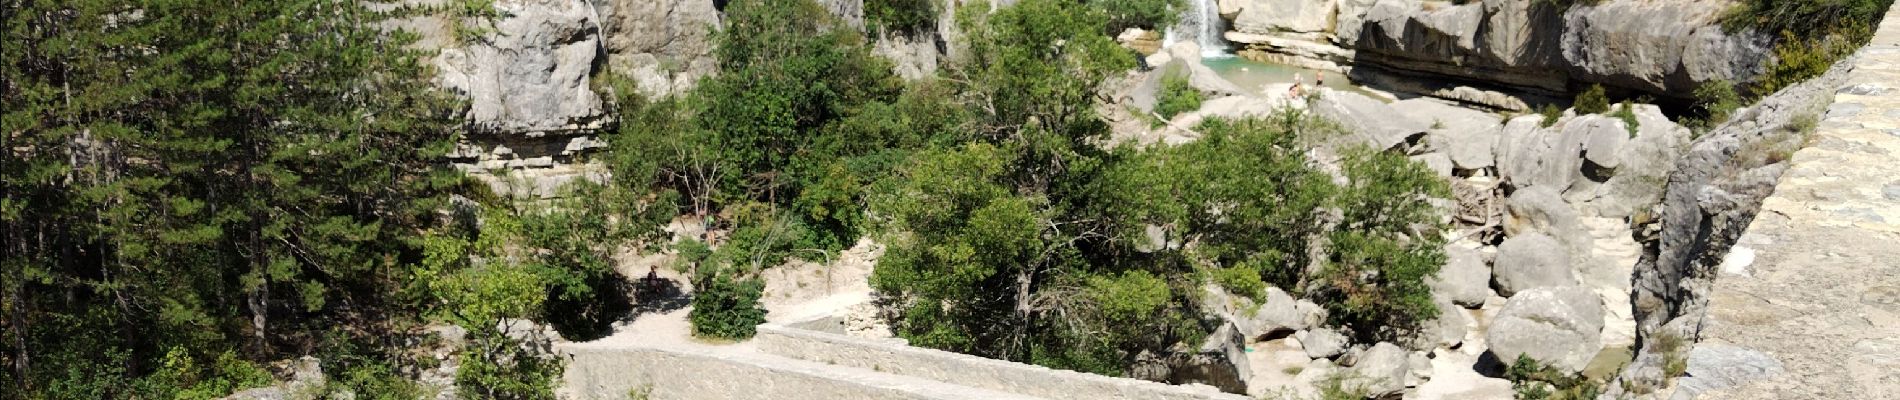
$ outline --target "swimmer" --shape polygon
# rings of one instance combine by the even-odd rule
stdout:
[[[1316,86],[1324,86],[1324,75],[1323,71],[1316,73]]]

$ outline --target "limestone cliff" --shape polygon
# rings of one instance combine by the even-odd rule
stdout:
[[[1222,11],[1232,10],[1233,28],[1226,38],[1241,44],[1259,58],[1351,72],[1356,79],[1393,82],[1400,90],[1429,93],[1462,85],[1536,95],[1567,97],[1569,90],[1592,83],[1667,98],[1685,97],[1702,83],[1717,80],[1750,82],[1772,62],[1769,37],[1750,31],[1726,33],[1716,21],[1731,2],[1690,0],[1668,1],[1607,0],[1598,4],[1566,6],[1535,0],[1486,0],[1455,4],[1437,1],[1403,0],[1222,0]],[[1459,99],[1508,109],[1517,107],[1476,98]]]

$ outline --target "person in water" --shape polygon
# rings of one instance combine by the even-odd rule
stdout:
[[[1316,72],[1316,87],[1322,87],[1324,84],[1324,75],[1323,71],[1318,71],[1320,72]]]

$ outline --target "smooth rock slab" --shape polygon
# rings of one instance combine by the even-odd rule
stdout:
[[[1500,362],[1512,366],[1521,354],[1566,373],[1581,372],[1602,348],[1603,308],[1600,298],[1592,291],[1578,286],[1535,288],[1510,298],[1485,334],[1489,350]]]
[[[1577,285],[1577,281],[1570,265],[1570,253],[1561,242],[1540,232],[1508,238],[1500,247],[1493,270],[1497,291],[1504,296],[1513,296],[1520,292],[1536,288],[1545,287]]]
[[[1714,389],[1732,387],[1744,383],[1781,374],[1784,370],[1782,362],[1764,353],[1734,346],[1719,344],[1699,344],[1688,355],[1687,376],[1677,380],[1678,390],[1672,398],[1674,400],[1693,400],[1698,394]]]

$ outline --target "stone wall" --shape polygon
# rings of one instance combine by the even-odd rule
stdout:
[[[703,399],[758,400],[821,399],[833,400],[876,399],[927,400],[969,399],[1033,400],[1027,397],[891,376],[873,371],[862,371],[794,360],[723,350],[718,346],[633,346],[615,347],[569,344],[557,349],[568,361],[559,395],[563,399],[586,400],[628,399],[633,390],[643,390],[649,399]]]
[[[1209,399],[1246,399],[1242,396],[1222,393],[1209,386],[1174,386],[1160,383],[1067,371],[935,350],[912,347],[896,342],[866,340],[769,324],[760,326],[754,341],[761,351],[793,358],[919,377],[966,386],[1018,393],[1049,399],[1164,399],[1172,400]]]

